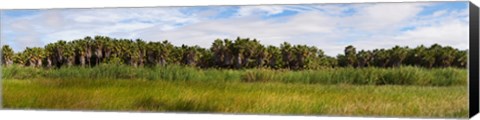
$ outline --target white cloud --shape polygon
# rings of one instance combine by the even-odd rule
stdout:
[[[34,26],[32,25],[31,25],[29,20],[17,20],[19,21],[11,22],[10,26],[11,26],[10,28],[14,31],[25,31],[29,30]]]
[[[174,29],[176,24],[185,24],[194,23],[200,20],[195,17],[184,14],[179,11],[185,8],[172,8],[168,7],[166,8],[123,8],[101,9],[64,9],[40,10],[38,14],[24,17],[14,17],[2,18],[2,40],[8,40],[6,43],[12,44],[12,47],[17,51],[23,50],[26,46],[41,46],[47,43],[54,42],[58,40],[70,40],[82,38],[86,36],[101,35],[105,35],[114,37],[129,38],[135,37],[138,32],[143,29],[155,26],[159,26],[163,28],[162,30]]]
[[[175,41],[171,42],[178,45],[186,43],[191,44],[195,43],[203,47],[210,47],[211,43],[217,38],[228,38],[232,39],[238,36],[243,37],[257,38],[263,43],[269,45],[275,45],[277,46],[284,41],[288,41],[292,43],[300,43],[300,40],[294,40],[302,36],[315,33],[322,34],[329,33],[335,29],[335,27],[327,17],[315,15],[320,13],[312,13],[310,14],[303,14],[290,20],[286,23],[282,22],[276,22],[273,20],[261,20],[261,18],[255,17],[248,17],[233,19],[208,21],[199,23],[169,31],[159,32],[154,29],[146,30],[147,31],[139,35],[147,40],[154,40],[158,38],[163,38],[171,40],[180,40],[180,42]],[[310,23],[308,24],[298,24],[300,23]]]
[[[390,47],[394,45],[406,45],[415,46],[419,44],[431,44],[435,42],[460,48],[468,47],[468,21],[468,9],[457,11],[440,10],[429,16],[418,16],[425,6],[432,5],[423,3],[379,3],[377,4],[333,4],[311,5],[261,6],[241,6],[232,18],[226,19],[210,20],[208,16],[214,16],[229,8],[218,6],[204,10],[192,11],[185,13],[189,8],[172,7],[160,8],[129,8],[48,10],[38,15],[16,20],[12,20],[6,25],[10,32],[19,33],[30,33],[30,40],[36,39],[38,41],[17,45],[21,48],[26,46],[49,43],[60,39],[71,40],[94,35],[106,35],[114,37],[135,39],[140,38],[150,41],[159,41],[167,39],[176,45],[186,44],[191,45],[199,45],[203,47],[210,47],[212,41],[218,38],[228,38],[233,39],[239,36],[259,39],[264,44],[277,46],[284,41],[294,44],[302,44],[313,45],[324,50],[326,54],[333,56],[344,51],[344,46],[351,45],[357,46],[357,50]],[[297,15],[265,19],[262,15],[273,15],[281,13],[287,10],[298,11]],[[408,31],[399,31],[406,26],[416,28]],[[28,42],[27,37],[21,39]],[[2,32],[2,39],[6,36]]]
[[[295,44],[302,44],[313,45],[324,50],[326,54],[333,56],[339,53],[343,52],[344,47],[351,44],[358,47],[358,49],[367,49],[391,47],[395,45],[406,45],[414,47],[420,44],[424,44],[429,45],[433,43],[438,43],[463,48],[468,44],[468,39],[465,38],[465,34],[468,33],[468,24],[460,21],[454,22],[449,21],[462,19],[457,11],[448,12],[448,15],[439,16],[440,13],[434,14],[421,19],[416,15],[428,4],[420,3],[386,3],[370,5],[359,4],[341,8],[335,5],[331,5],[333,10],[329,11],[304,11],[284,22],[278,22],[274,20],[263,20],[257,17],[246,17],[229,20],[211,21],[202,22],[170,31],[160,32],[153,30],[138,35],[150,40],[157,38],[165,38],[171,40],[182,40],[172,42],[178,44],[195,44],[204,47],[209,47],[212,41],[217,38],[234,38],[238,36],[254,38],[260,39],[263,44],[272,45],[278,45],[285,41]],[[355,14],[348,16],[332,16],[332,13],[348,10],[346,8],[355,8]],[[400,28],[407,26],[415,26],[418,25],[417,29],[405,32],[399,31]],[[279,8],[265,10],[271,14],[278,13]],[[325,5],[317,8],[330,7]],[[449,30],[455,30],[455,32],[449,32]],[[256,10],[261,9],[256,6]],[[425,41],[419,41],[421,39]]]
[[[267,15],[271,15],[276,14],[283,12],[284,8],[280,6],[243,6],[245,7],[240,7],[237,14],[239,16],[249,16],[253,14],[258,14],[260,12],[266,12]]]
[[[368,31],[381,31],[383,32],[387,30],[394,30],[403,25],[411,19],[415,18],[416,14],[417,14],[421,11],[424,4],[418,3],[378,3],[359,8],[356,14],[346,19],[345,23],[349,23],[352,27],[357,28],[361,30]]]
[[[468,44],[469,28],[468,24],[458,21],[448,21],[446,22],[441,24],[437,26],[422,27],[417,29],[404,32],[401,36],[395,37],[395,38],[399,40],[412,41],[412,43],[415,43],[426,44],[430,45],[436,42],[441,43],[455,47],[463,49],[467,49],[468,48]]]
[[[468,45],[469,27],[468,21],[463,21],[469,16],[464,16],[464,14],[458,14],[458,11],[445,11],[441,15],[434,13],[430,16],[426,16],[423,18],[412,21],[413,26],[417,27],[414,29],[403,31],[399,31],[392,35],[378,35],[374,37],[361,39],[351,44],[356,45],[358,49],[366,49],[370,50],[376,48],[381,48],[379,47],[387,48],[392,47],[396,45],[405,46],[415,47],[422,44],[428,46],[437,43],[442,45],[446,45],[454,47],[460,49],[468,49]]]

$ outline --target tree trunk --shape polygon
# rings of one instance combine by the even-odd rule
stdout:
[[[144,61],[145,55],[144,57],[144,53],[143,51],[140,55],[140,56],[138,60],[138,64],[141,68],[142,66],[143,68],[144,64],[145,59]]]
[[[107,59],[111,57],[111,50],[109,49],[105,49],[104,55],[104,59],[105,58]]]
[[[242,56],[243,55],[239,54],[235,56],[235,68],[237,68],[237,69],[242,67]]]
[[[52,61],[50,57],[47,57],[46,61],[47,63],[46,67],[49,68],[53,67],[52,66]]]
[[[32,58],[31,57],[28,61],[27,66],[35,67],[36,64],[34,59]]]
[[[269,60],[270,64],[269,62],[270,66],[271,67],[275,67],[276,63],[276,61],[275,57],[270,58],[270,62]]]
[[[138,65],[141,67],[145,66],[144,65],[144,61],[143,57],[141,57],[138,62]]]
[[[233,58],[232,60],[233,56],[232,55],[227,53],[224,60],[224,66],[227,67],[232,65],[232,62]]]
[[[42,65],[42,59],[37,59],[36,64],[37,67],[41,67]]]
[[[9,59],[6,59],[5,61],[5,65],[8,66],[12,65],[13,64],[13,60]]]
[[[97,62],[96,60],[97,64],[96,62],[97,65],[101,63],[99,62],[102,62],[102,56],[103,58],[102,51],[100,50],[96,50],[95,54],[96,56]]]
[[[256,61],[256,66],[258,67],[262,67],[264,63],[262,62],[264,61],[263,58],[259,57],[258,57]]]
[[[80,64],[83,68],[85,66],[86,62],[86,57],[84,56],[80,56],[79,60],[80,62]]]
[[[214,59],[216,65],[220,65],[223,64],[223,54],[216,52],[214,56],[215,56]]]
[[[67,59],[66,57],[66,62],[68,67],[72,66],[74,62],[74,57],[68,57]]]
[[[131,66],[136,67],[137,67],[137,62],[133,59],[130,58],[128,61]]]
[[[160,57],[157,59],[157,64],[162,65],[162,66],[166,64],[166,60],[164,58]]]
[[[249,58],[248,56],[243,56],[242,62],[241,65],[243,67],[248,67],[248,66],[249,60],[248,62]]]
[[[51,59],[52,63],[52,66],[59,67],[61,66],[59,66],[59,62],[57,58],[58,57],[53,57],[52,61]]]
[[[86,53],[86,64],[89,64],[87,65],[92,66],[92,59],[91,61],[92,57],[92,52],[90,48],[87,48]]]

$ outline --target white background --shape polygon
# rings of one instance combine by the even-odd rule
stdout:
[[[184,6],[207,5],[244,5],[267,4],[290,4],[313,3],[348,3],[371,2],[397,2],[428,1],[430,0],[283,0],[281,1],[275,0],[196,0],[166,1],[135,0],[0,0],[0,9],[31,9],[54,8],[81,8],[104,7],[140,7],[163,6]],[[203,114],[171,113],[140,113],[118,112],[105,112],[69,111],[25,110],[0,110],[0,120],[7,120],[13,119],[17,120],[22,119],[36,120],[40,119],[57,120],[62,120],[66,119],[71,120],[107,120],[112,119],[116,120],[149,119],[180,119],[178,120],[191,119],[209,120],[216,119],[220,120],[229,119],[237,120],[244,119],[254,119],[297,120],[330,119],[344,120],[342,119],[371,119],[374,117],[338,117],[316,116],[279,116],[257,115],[241,115]],[[397,120],[402,118],[374,118],[377,119],[390,119]],[[472,0],[475,4],[480,5],[479,0]],[[473,119],[480,119],[479,114]],[[445,1],[459,1],[457,0],[442,0]],[[411,118],[403,118],[403,119],[414,120]]]

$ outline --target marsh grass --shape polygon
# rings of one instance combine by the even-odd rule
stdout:
[[[37,78],[69,80],[74,79],[131,79],[154,80],[179,81],[207,81],[226,82],[231,81],[254,82],[271,82],[294,83],[317,84],[344,84],[367,85],[407,85],[436,86],[467,85],[467,70],[456,68],[439,68],[429,69],[417,67],[406,66],[395,68],[336,68],[313,70],[292,71],[290,70],[254,69],[235,70],[227,69],[201,69],[197,68],[172,65],[167,66],[147,67],[134,67],[123,65],[101,65],[93,68],[77,67],[66,67],[58,69],[47,69],[26,67],[14,66],[3,68],[3,79],[33,79]]]
[[[134,67],[119,65],[101,65],[92,68],[76,67],[67,67],[56,69],[49,69],[14,66],[2,68],[3,107],[9,109],[43,109],[66,110],[133,111],[183,112],[212,113],[257,114],[308,115],[361,116],[421,117],[464,118],[468,116],[467,69],[441,68],[430,69],[406,66],[397,68],[339,68],[297,71],[264,69],[244,69],[240,70],[218,69],[202,69],[180,66]]]
[[[155,81],[134,79],[126,80],[57,80],[35,79],[20,80],[8,79],[3,81],[4,100],[3,107],[9,109],[43,109],[66,110],[89,110],[112,111],[140,111],[214,113],[255,114],[312,115],[383,116],[404,117],[443,117],[451,118],[468,117],[467,86],[446,86],[442,87],[426,86],[412,86],[390,85],[377,86],[373,85],[351,85],[347,84],[331,85],[307,84],[289,84],[273,82],[260,83],[230,82],[179,81]]]

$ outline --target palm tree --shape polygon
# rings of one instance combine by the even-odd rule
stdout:
[[[270,68],[274,68],[276,69],[282,67],[280,66],[281,62],[281,52],[279,48],[274,46],[268,46],[267,49],[268,53],[267,54],[268,63]]]
[[[102,36],[95,36],[94,39],[93,53],[94,57],[94,65],[96,65],[100,64],[103,60],[104,54],[103,56],[104,51],[102,50],[104,50],[104,46],[106,41],[106,38]]]
[[[138,62],[141,56],[140,57],[140,52],[139,48],[135,43],[134,45],[133,41],[125,41],[125,45],[126,45],[124,52],[126,53],[125,56],[124,61],[128,63],[126,64],[136,67],[138,66]]]
[[[224,60],[223,67],[226,68],[231,68],[233,67],[234,59],[234,54],[233,49],[234,51],[234,45],[232,41],[227,39],[224,39],[224,50],[223,48],[224,52],[224,58],[223,62]]]
[[[438,44],[434,44],[429,47],[431,48],[428,48],[428,51],[433,54],[431,54],[434,60],[434,62],[432,66],[439,67],[441,66],[442,60],[441,56],[442,48],[444,48],[440,45]]]
[[[24,52],[24,55],[26,55],[27,61],[26,65],[28,66],[35,67],[41,67],[42,65],[42,59],[44,56],[44,52],[43,48],[37,47],[29,48],[28,46]]]
[[[281,52],[282,56],[283,66],[285,68],[291,68],[289,67],[293,66],[293,58],[292,47],[289,43],[285,42],[281,44],[280,47]]]
[[[74,44],[72,42],[68,42],[65,46],[62,56],[64,56],[64,58],[65,58],[63,63],[66,63],[68,67],[69,66],[73,66],[75,62],[75,51]]]
[[[390,50],[392,58],[391,57],[392,66],[400,66],[405,58],[407,57],[408,53],[408,48],[398,47],[400,46],[396,46],[394,47]]]
[[[137,46],[139,50],[139,54],[138,65],[140,66],[144,66],[144,64],[146,56],[146,44],[143,40],[139,39],[137,39],[136,42]]]
[[[92,62],[93,60],[92,61],[93,55],[93,45],[94,47],[93,43],[94,45],[93,39],[89,36],[86,37],[82,40],[86,41],[84,42],[85,46],[84,47],[85,51],[85,55],[86,63],[87,64],[90,66],[93,66]]]
[[[271,58],[271,56],[265,47],[261,46],[260,46],[257,51],[255,56],[256,60],[256,62],[255,66],[258,68],[264,67],[265,62],[267,61],[270,56]]]
[[[359,51],[359,52],[356,57],[357,57],[358,63],[357,62],[358,66],[359,67],[366,67],[370,66],[370,62],[371,62],[373,56],[371,52],[370,51],[366,51],[363,50]]]
[[[116,39],[115,38],[111,44],[112,45],[110,49],[111,49],[111,55],[109,56],[112,56],[108,59],[116,58],[120,58],[119,57],[123,56],[123,51],[121,50],[125,49],[122,47],[126,47],[122,44],[122,42]]]
[[[412,49],[405,47],[395,46],[389,49],[376,49],[372,51],[368,51],[362,50],[357,53],[356,48],[351,45],[345,47],[344,54],[339,54],[336,58],[325,55],[322,50],[312,46],[302,45],[292,45],[286,42],[282,43],[280,47],[270,46],[266,47],[255,39],[237,37],[234,41],[227,39],[216,39],[208,50],[197,46],[174,46],[166,40],[159,42],[149,42],[147,43],[140,39],[114,39],[104,36],[95,36],[93,39],[88,36],[82,39],[79,39],[68,42],[61,40],[57,42],[48,44],[44,48],[27,48],[24,52],[16,53],[7,45],[2,46],[2,53],[1,63],[5,65],[17,64],[35,67],[44,66],[48,68],[55,66],[57,67],[78,65],[83,66],[87,65],[92,66],[107,62],[112,63],[127,64],[132,66],[155,65],[179,64],[193,66],[201,68],[213,67],[222,68],[234,68],[239,69],[256,67],[261,68],[266,67],[275,69],[284,68],[296,70],[305,69],[316,69],[326,67],[348,66],[359,67],[367,67],[373,65],[379,67],[397,67],[403,65],[412,65],[426,67],[448,67],[452,66],[465,68],[467,63],[467,50],[460,50],[447,46],[444,47],[438,44],[434,44],[428,48],[422,45]]]
[[[65,60],[64,61],[65,57],[63,56],[65,47],[67,43],[66,41],[62,40],[59,41],[51,45],[52,53],[51,52],[53,58],[52,60],[53,64],[57,67],[59,67],[63,65]]]
[[[422,56],[421,59],[422,66],[429,68],[432,68],[435,62],[435,58],[434,54],[436,54],[432,51],[426,51],[419,54]]]
[[[324,65],[325,66],[331,68],[339,66],[338,60],[333,57],[327,56],[321,58],[323,59],[322,62]]]
[[[200,47],[198,46],[190,46],[182,45],[182,50],[184,51],[183,54],[182,59],[182,63],[189,66],[196,66],[199,60],[202,56],[201,57],[200,51],[202,51]]]
[[[382,48],[383,49],[377,49],[373,50],[373,57],[374,55],[373,60],[375,65],[379,67],[387,67],[388,63],[390,63],[391,59],[391,54],[388,53],[388,51]]]
[[[227,49],[224,44],[222,40],[220,39],[216,39],[212,44],[211,49],[210,47],[210,51],[214,52],[213,53],[214,59],[214,66],[218,67],[222,67],[223,62],[224,64],[225,58],[225,54],[226,54],[225,50]]]
[[[45,47],[45,57],[46,65],[44,65],[48,68],[51,68],[54,64],[54,59],[57,59],[55,58],[56,52],[55,54],[56,50],[56,46],[55,45],[57,44],[51,43],[49,45],[48,43]]]
[[[2,46],[2,50],[1,54],[2,56],[1,60],[3,65],[8,66],[12,64],[13,64],[13,59],[14,53],[12,49],[11,49],[9,45],[4,45]]]
[[[198,51],[200,56],[198,57],[200,57],[197,64],[198,67],[202,68],[215,67],[214,65],[215,65],[214,61],[213,52],[208,49],[200,48]]]
[[[457,67],[460,67],[465,68],[467,64],[468,59],[467,55],[467,51],[465,50],[457,50],[459,51],[455,52],[455,60],[453,64]]]
[[[423,64],[418,61],[421,61],[423,56],[422,54],[427,50],[425,46],[421,45],[419,46],[418,46],[411,50],[409,50],[406,60],[407,61],[405,61],[407,65],[419,66],[423,66]]]
[[[309,60],[309,63],[307,68],[310,69],[327,68],[329,68],[337,66],[338,64],[337,60],[333,57],[331,57],[327,55],[325,55],[324,51],[320,49],[315,48],[311,50],[317,50],[311,52],[316,54],[314,56],[313,54]]]
[[[355,47],[354,47],[351,45],[350,45],[346,47],[344,51],[347,61],[349,67],[350,66],[356,67],[357,60],[356,59],[356,51]]]
[[[167,59],[168,61],[171,52],[174,47],[171,43],[166,40],[161,43],[163,44],[160,44],[161,53],[160,51],[159,56],[161,66],[162,65],[166,65],[167,63]]]
[[[249,46],[248,45],[248,40],[244,39],[237,38],[233,44],[233,47],[232,45],[231,49],[234,55],[235,68],[238,68],[236,69],[243,67],[244,64],[246,64],[244,59],[248,59],[249,56],[245,56],[248,55],[247,50]]]
[[[78,61],[78,64],[83,67],[87,64],[87,60],[86,53],[87,49],[86,45],[86,41],[82,40],[78,40],[76,41],[72,41],[72,45],[70,45],[74,47],[75,57],[76,61]]]
[[[147,45],[147,60],[150,64],[155,65],[165,65],[167,64],[167,60],[170,54],[170,53],[173,49],[173,45],[172,45],[167,41],[166,40],[162,42],[149,42]]]
[[[102,59],[104,60],[110,58],[112,54],[114,42],[115,42],[117,41],[113,41],[110,37],[105,37],[101,40],[103,41],[102,51],[103,57]]]
[[[21,66],[27,65],[26,64],[27,57],[24,52],[18,52],[20,53],[15,53],[13,56],[13,62]]]
[[[305,67],[308,58],[311,54],[308,47],[305,45],[297,45],[293,47],[293,53],[295,57],[294,58],[293,63],[291,67],[296,70],[298,69],[302,69],[306,67],[306,65]]]
[[[444,47],[440,50],[438,54],[440,54],[439,56],[439,60],[441,61],[439,66],[444,67],[450,67],[453,62],[454,62],[455,58],[455,52],[456,50],[454,48],[447,46],[445,47]]]

